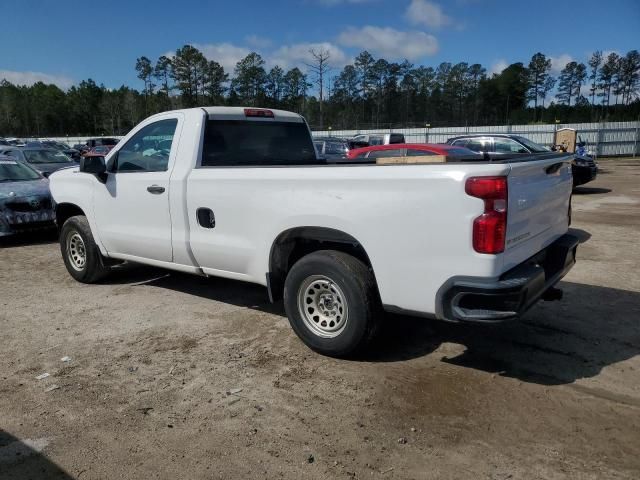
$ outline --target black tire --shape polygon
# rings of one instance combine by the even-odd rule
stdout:
[[[382,318],[382,309],[374,277],[370,269],[358,259],[343,252],[330,250],[322,250],[306,255],[293,265],[286,278],[284,289],[284,306],[292,328],[304,343],[316,352],[333,357],[344,357],[353,355],[364,349],[375,336]],[[346,319],[341,331],[329,333],[336,336],[326,338],[313,330],[312,320],[301,310],[306,309],[308,305],[304,303],[306,291],[313,292],[314,284],[300,292],[308,282],[315,283],[314,276],[326,277],[332,281],[325,284],[336,286],[346,302]],[[333,302],[330,292],[326,292],[330,297],[330,308],[339,304]],[[318,328],[318,320],[327,317],[313,317]],[[328,312],[335,315],[337,311]]]
[[[66,267],[70,275],[76,280],[83,283],[95,283],[101,280],[108,274],[110,270],[106,265],[97,245],[96,244],[92,235],[89,224],[85,216],[73,216],[65,221],[60,232],[60,246],[63,259]],[[83,246],[84,250],[84,262],[73,261],[72,247],[72,243]],[[72,242],[73,236],[79,236],[81,240],[81,244],[77,238]]]

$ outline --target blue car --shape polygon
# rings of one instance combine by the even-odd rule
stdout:
[[[0,156],[0,237],[28,231],[54,228],[55,213],[48,180],[28,165],[8,156]]]
[[[55,149],[35,146],[28,146],[24,147],[0,148],[0,155],[8,156],[21,162],[26,163],[47,178],[52,173],[60,169],[78,166],[78,163],[73,160],[62,152]],[[34,145],[33,141],[30,145]]]

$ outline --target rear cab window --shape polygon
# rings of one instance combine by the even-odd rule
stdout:
[[[242,166],[246,167],[267,166],[283,166],[310,165],[322,163],[317,159],[315,150],[306,122],[244,120],[216,120],[208,119],[205,127],[201,167]]]

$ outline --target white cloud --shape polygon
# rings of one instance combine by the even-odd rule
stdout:
[[[305,64],[313,64],[314,60],[310,50],[314,49],[317,53],[321,50],[328,51],[330,56],[328,62],[331,68],[335,68],[342,67],[348,63],[349,59],[343,50],[331,43],[327,42],[319,43],[302,43],[290,45],[284,45],[280,47],[267,57],[267,63],[272,66],[279,65],[284,69],[288,69],[296,66],[301,68],[306,69]]]
[[[562,69],[566,66],[566,64],[574,60],[571,55],[565,53],[558,56],[551,56],[547,57],[551,60],[551,73],[554,75],[558,75]]]
[[[365,26],[361,28],[350,27],[338,36],[338,43],[345,46],[365,49],[390,59],[403,59],[416,60],[423,57],[435,54],[438,50],[438,41],[434,36],[418,31],[399,31],[389,27]]]
[[[74,81],[69,77],[63,75],[45,74],[47,73],[28,71],[20,71],[0,70],[0,80],[5,79],[15,85],[23,85],[30,86],[39,81],[48,84],[53,84],[63,89],[68,89],[73,85]]]
[[[440,28],[452,24],[453,20],[443,12],[442,8],[437,3],[426,0],[413,0],[406,11],[405,16],[409,22],[416,25],[420,24],[432,28]]]
[[[268,38],[257,35],[247,35],[245,39],[246,44],[254,48],[262,49],[265,48],[270,48],[274,43]]]
[[[238,46],[224,42],[226,43],[212,44],[193,44],[193,46],[201,51],[207,59],[214,60],[222,65],[226,72],[233,72],[237,62],[248,55],[251,51],[248,47]]]
[[[507,61],[503,59],[501,59],[494,62],[489,70],[489,74],[500,74],[509,65]]]
[[[211,44],[201,44],[195,43],[189,44],[201,51],[208,60],[213,60],[222,65],[227,73],[232,73],[236,65],[236,63],[253,51],[245,46],[239,46],[228,43]],[[171,57],[175,56],[175,51],[171,51],[164,53],[164,56]]]

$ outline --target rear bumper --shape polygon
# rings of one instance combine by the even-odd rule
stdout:
[[[578,240],[574,235],[565,234],[540,252],[497,278],[466,277],[462,276],[452,277],[438,290],[436,302],[436,314],[438,318],[449,321],[462,322],[495,323],[516,319],[525,312],[562,278],[574,266]]]

